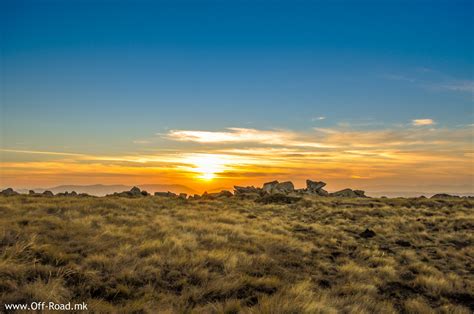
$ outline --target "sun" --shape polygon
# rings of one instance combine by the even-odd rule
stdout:
[[[208,181],[212,180],[216,178],[218,173],[225,170],[225,160],[218,155],[204,154],[197,154],[192,156],[187,160],[192,166],[193,172],[197,174],[197,178],[203,180]]]
[[[215,173],[209,172],[205,173],[203,173],[198,177],[200,178],[207,181],[211,180],[215,178]]]

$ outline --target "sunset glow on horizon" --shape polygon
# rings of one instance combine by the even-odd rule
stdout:
[[[112,1],[27,1],[5,1],[0,9],[2,36],[0,135],[0,188],[45,188],[59,185],[124,184],[177,184],[187,186],[199,192],[242,185],[258,185],[271,180],[290,180],[300,187],[309,179],[326,181],[328,191],[349,187],[373,191],[418,192],[429,191],[474,194],[474,99],[472,15],[472,2],[438,1],[429,5],[420,0],[401,5],[396,1],[354,3],[350,1],[303,1],[297,5],[287,1],[246,2],[192,1],[182,5],[164,1],[121,1],[119,5]]]
[[[473,126],[466,126],[455,129],[435,128],[424,125],[414,127],[406,126],[387,129],[364,131],[342,128],[313,129],[303,132],[284,130],[267,130],[232,128],[216,131],[171,131],[167,134],[157,136],[145,144],[137,144],[136,153],[125,155],[103,155],[25,150],[1,149],[2,158],[22,161],[2,161],[3,186],[26,187],[36,187],[66,184],[142,184],[153,183],[182,184],[201,192],[214,188],[230,188],[234,185],[258,185],[271,179],[292,180],[302,186],[306,177],[330,182],[330,189],[342,188],[349,185],[367,189],[377,189],[377,186],[406,185],[410,187],[435,185],[434,182],[442,180],[444,185],[455,185],[466,193],[472,193],[473,162],[471,145]]]

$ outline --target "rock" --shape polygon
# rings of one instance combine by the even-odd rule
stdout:
[[[270,194],[272,194],[272,193],[275,188],[279,183],[280,182],[276,181],[277,180],[265,183],[264,184],[262,188],[263,192]]]
[[[41,194],[44,196],[50,197],[54,196],[53,192],[52,192],[48,190],[45,191]]]
[[[138,187],[134,186],[129,192],[130,192],[132,196],[139,196],[141,195],[141,191]]]
[[[359,234],[362,238],[371,238],[375,236],[377,234],[372,230],[367,228],[366,230]]]
[[[405,247],[410,247],[411,245],[412,244],[408,241],[404,240],[396,240],[395,243],[400,246]]]
[[[365,194],[365,192],[361,190],[357,190],[353,191],[353,190],[348,188],[332,193],[328,194],[331,196],[338,197],[348,197],[352,198],[359,197],[366,197]]]
[[[187,194],[185,193],[180,193],[178,197],[178,198],[183,199],[187,199]]]
[[[257,188],[253,186],[242,187],[238,186],[234,186],[234,194],[236,195],[248,193],[259,193],[261,189]]]
[[[5,196],[11,196],[18,195],[19,193],[15,191],[11,188],[8,188],[0,192],[0,195]]]
[[[353,191],[357,196],[358,197],[366,197],[365,192],[366,191],[360,190],[355,190]]]
[[[88,197],[92,196],[86,193],[81,193],[76,196],[83,197]]]
[[[73,191],[69,194],[72,196],[77,196],[78,195],[77,192]]]
[[[146,196],[150,195],[147,191],[143,190],[142,192],[141,190],[141,194],[142,196]]]
[[[460,197],[456,195],[452,195],[444,193],[438,193],[440,194],[436,194],[432,196],[431,195],[431,199],[438,199],[455,198],[460,198]]]
[[[282,193],[287,194],[293,192],[294,192],[294,186],[292,182],[290,181],[285,181],[287,182],[278,183],[275,188],[275,192],[278,193]]]
[[[318,191],[325,186],[326,186],[326,183],[321,181],[314,181],[307,179],[306,182],[308,192],[316,192]]]
[[[257,202],[267,204],[273,203],[280,204],[290,204],[295,203],[301,200],[303,198],[296,196],[292,196],[281,194],[268,194],[263,196],[256,200]]]
[[[217,194],[217,197],[222,198],[228,198],[233,197],[233,195],[230,191],[224,190],[223,190]]]
[[[196,200],[200,199],[202,197],[200,195],[196,194],[194,194],[193,198]]]
[[[242,187],[238,186],[234,186],[234,193],[235,195],[245,193],[258,193],[262,190],[259,188],[257,188],[253,186]]]
[[[288,194],[294,192],[294,186],[292,182],[288,181],[280,183],[277,181],[271,181],[273,182],[268,182],[263,185],[262,190],[264,193],[269,194],[276,194],[274,193],[283,194]]]
[[[29,190],[28,195],[35,195],[36,194],[34,190]]]
[[[176,194],[169,191],[167,192],[155,192],[154,194],[155,196],[164,197],[177,197],[177,195]]]
[[[318,195],[323,196],[329,196],[329,192],[328,192],[325,190],[321,188],[321,190],[320,188],[317,192]]]

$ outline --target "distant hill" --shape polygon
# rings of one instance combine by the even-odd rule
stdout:
[[[95,185],[64,185],[48,188],[38,188],[32,189],[36,192],[40,193],[46,190],[52,191],[54,193],[67,192],[75,191],[78,193],[86,193],[91,195],[102,196],[116,192],[120,192],[129,190],[134,186],[122,185],[106,185],[99,184]],[[137,185],[140,189],[148,191],[149,193],[153,193],[159,191],[168,191],[176,193],[181,193],[194,194],[198,192],[186,186],[177,184],[145,184],[143,185]],[[19,189],[18,192],[23,193],[28,193],[29,189]]]

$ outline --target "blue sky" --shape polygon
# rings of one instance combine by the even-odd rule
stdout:
[[[137,149],[135,143],[174,130],[194,130],[221,131],[231,127],[266,130],[281,129],[303,132],[313,128],[333,128],[357,130],[376,130],[410,125],[414,119],[431,119],[437,127],[456,129],[473,123],[473,67],[473,1],[2,1],[0,10],[2,103],[2,148],[96,153],[129,152]]]

